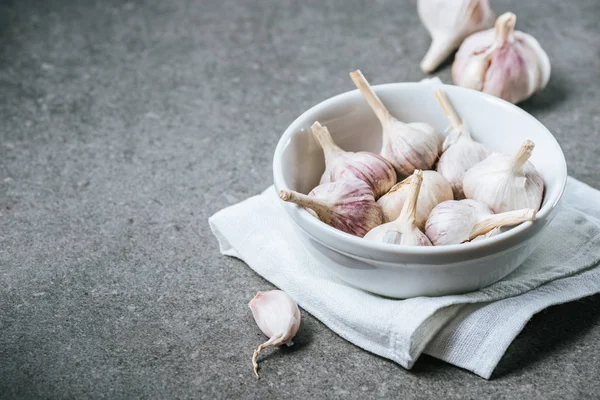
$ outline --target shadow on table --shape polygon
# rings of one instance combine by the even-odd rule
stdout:
[[[569,95],[568,82],[561,74],[556,74],[551,76],[546,88],[540,92],[535,94],[530,98],[519,104],[520,107],[529,113],[534,114],[539,111],[550,111],[557,107],[560,103],[564,102]]]

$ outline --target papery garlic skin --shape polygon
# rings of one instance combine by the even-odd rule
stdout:
[[[444,201],[454,199],[450,183],[438,172],[432,170],[422,171],[422,182],[418,196],[416,214],[416,223],[419,228],[424,227],[426,221],[432,209],[438,204]],[[386,222],[392,221],[398,218],[405,202],[409,198],[410,183],[414,176],[410,176],[392,187],[388,193],[383,196],[377,201],[383,213],[383,220]]]
[[[369,231],[364,237],[368,240],[394,244],[414,246],[432,246],[431,242],[423,232],[416,226],[416,213],[420,189],[423,179],[423,171],[416,170],[410,179],[408,196],[403,206],[399,216],[395,220],[376,227]]]
[[[345,151],[335,144],[327,128],[323,126],[317,121],[312,126],[312,130],[314,138],[323,150],[325,159],[326,168],[321,178],[320,184],[332,182],[341,179],[359,179],[364,181],[372,188],[377,198],[385,193],[396,183],[397,179],[396,172],[393,165],[380,155],[364,151],[358,152],[349,152]]]
[[[308,209],[315,216],[325,223],[344,232],[361,237],[374,227],[382,223],[382,215],[380,207],[376,202],[371,187],[363,181],[356,179],[345,179],[316,186],[308,195],[289,190],[281,190],[278,195],[282,200],[295,203]]]
[[[296,303],[291,297],[281,290],[271,290],[258,293],[248,304],[252,312],[255,321],[262,332],[271,339],[260,345],[254,353],[252,360],[254,372],[258,378],[258,367],[257,358],[259,354],[264,348],[283,345],[291,346],[293,344],[292,339],[297,333],[300,327],[301,317],[300,311]]]
[[[528,161],[534,147],[534,142],[526,141],[515,155],[511,156],[495,152],[483,161],[475,165],[465,173],[463,181],[463,189],[467,198],[477,200],[487,205],[496,213],[526,208],[539,210],[542,202],[544,190],[544,181],[532,163]]]
[[[492,27],[494,23],[495,15],[489,4],[488,0],[418,0],[418,15],[432,37],[430,48],[420,64],[422,70],[427,73],[434,71],[454,50],[458,48],[464,39],[471,34]]]
[[[525,33],[518,31],[514,31],[516,16],[511,13],[505,13],[497,19],[495,28],[473,34],[466,39],[457,52],[452,68],[453,84],[485,92],[513,103],[519,103],[545,87],[549,81],[551,69],[549,58],[536,39]]]
[[[417,169],[425,170],[431,169],[437,160],[443,138],[430,124],[422,122],[410,123],[405,123],[394,118],[373,90],[359,69],[349,74],[353,81],[379,120],[382,126],[382,146],[380,154],[394,166],[399,177],[405,177],[410,175]]]

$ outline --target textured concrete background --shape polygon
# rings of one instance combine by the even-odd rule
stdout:
[[[347,343],[305,312],[295,347],[264,352],[261,381],[251,373],[250,353],[263,339],[246,305],[256,292],[272,286],[240,262],[220,255],[206,219],[218,210],[259,192],[271,183],[271,156],[280,134],[295,117],[310,106],[334,94],[354,88],[346,73],[360,67],[373,83],[420,80],[423,76],[417,67],[430,39],[416,17],[415,0],[297,2],[292,0],[229,1],[13,0],[0,3],[0,398],[220,398],[363,397],[442,398],[596,398],[600,397],[600,295],[550,309],[535,317],[511,347],[491,382],[426,356],[410,372]],[[565,149],[571,175],[600,188],[598,131],[600,78],[599,1],[536,0],[527,2],[491,0],[498,13],[511,9],[519,16],[518,28],[536,35],[552,60],[553,72],[548,89],[521,105],[548,126]],[[449,82],[448,63],[438,75]]]

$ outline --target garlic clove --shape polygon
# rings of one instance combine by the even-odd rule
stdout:
[[[514,30],[516,16],[512,13],[505,13],[496,20],[495,28],[473,34],[464,41],[457,53],[452,68],[453,82],[457,85],[485,92],[513,103],[521,102],[546,86],[550,76],[551,66],[547,55],[536,39],[525,33]]]
[[[351,78],[381,123],[383,140],[380,154],[393,164],[398,175],[405,177],[410,175],[417,169],[431,169],[437,160],[443,137],[430,125],[423,122],[406,124],[394,118],[373,90],[359,69],[358,70],[350,73]]]
[[[438,172],[432,170],[422,171],[422,182],[418,196],[416,215],[416,223],[418,227],[423,228],[431,210],[438,204],[444,201],[453,199],[452,189],[450,183]],[[410,186],[413,176],[410,176],[392,187],[389,192],[380,198],[378,202],[383,213],[383,220],[387,222],[395,220],[399,216],[403,206],[409,197]]]
[[[494,153],[484,160],[470,168],[465,174],[463,180],[463,189],[466,197],[482,202],[487,205],[496,213],[528,208],[539,210],[543,198],[544,186],[543,179],[529,159],[534,148],[534,142],[526,140],[515,155],[511,156],[498,153]]]
[[[315,122],[312,126],[312,132],[315,139],[323,150],[325,159],[326,168],[320,180],[321,184],[335,181],[339,179],[355,178],[365,181],[372,189],[378,197],[384,194],[395,184],[397,179],[395,170],[392,164],[380,155],[364,151],[358,152],[346,152],[335,144],[327,127],[322,126],[319,122]]]
[[[434,71],[454,50],[458,48],[464,39],[471,34],[492,27],[494,22],[495,15],[489,4],[488,0],[418,0],[418,15],[432,37],[431,45],[420,65],[422,70],[427,73]]]
[[[295,336],[299,329],[301,318],[300,311],[296,303],[291,297],[281,290],[272,290],[268,291],[260,292],[248,303],[255,321],[262,332],[270,339],[258,347],[255,351],[252,358],[252,362],[255,375],[258,377],[258,367],[257,358],[261,351],[266,348],[285,344],[290,347],[293,343],[291,339]]]
[[[494,236],[500,233],[500,227],[515,225],[527,221],[534,221],[537,213],[532,209],[524,209],[495,214],[484,204],[470,199],[458,201],[448,201],[441,203],[432,210],[425,226],[425,233],[434,245],[445,245],[458,244],[477,239],[481,239]]]
[[[483,145],[473,140],[467,126],[461,120],[458,116],[454,108],[443,91],[437,90],[435,93],[437,99],[448,118],[451,125],[452,130],[444,142],[443,147],[444,151],[440,157],[437,167],[438,172],[450,183],[455,199],[459,200],[464,198],[463,187],[463,180],[465,172],[477,163],[482,161],[489,156],[491,152]]]
[[[431,242],[423,232],[417,227],[416,218],[417,206],[420,188],[423,180],[423,171],[417,169],[411,177],[408,196],[397,219],[374,228],[367,233],[363,238],[369,240],[395,244],[415,246],[430,246]]]
[[[382,215],[380,207],[375,200],[373,192],[368,184],[358,179],[345,179],[316,186],[308,195],[289,190],[281,190],[278,195],[282,200],[295,203],[312,211],[312,214],[327,224],[346,233],[361,237],[374,227],[382,223]]]

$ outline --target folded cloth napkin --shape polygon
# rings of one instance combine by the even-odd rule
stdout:
[[[210,227],[220,243],[221,253],[243,260],[258,273],[289,294],[303,308],[345,339],[364,349],[392,360],[409,369],[423,352],[473,372],[488,379],[510,344],[534,314],[550,306],[574,300],[600,292],[600,192],[570,177],[556,218],[545,231],[543,243],[525,263],[504,279],[481,290],[465,294],[436,297],[421,297],[399,300],[384,298],[347,285],[312,256],[299,241],[293,223],[287,216],[272,186],[262,193],[218,212],[209,219]]]

